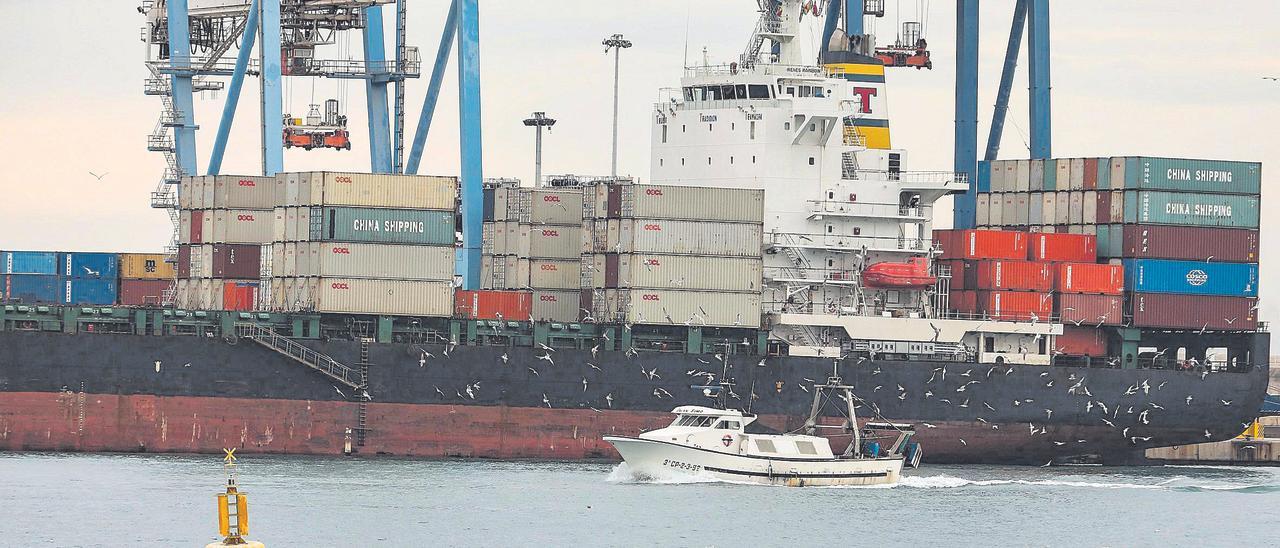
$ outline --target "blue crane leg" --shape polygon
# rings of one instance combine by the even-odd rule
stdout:
[[[954,228],[972,228],[975,224],[976,211],[977,123],[977,110],[979,21],[978,0],[957,0],[956,54],[957,59],[955,93],[954,172],[966,174],[971,185],[965,194],[955,196],[953,223]]]
[[[1051,137],[1050,45],[1049,14],[1048,0],[1030,0],[1029,21],[1029,33],[1030,129],[1031,159],[1048,159],[1052,156]]]
[[[462,212],[463,222],[463,252],[457,268],[466,289],[478,289],[480,281],[482,224],[482,179],[481,98],[478,0],[458,0],[459,98],[461,146]]]
[[[844,0],[844,21],[846,34],[850,36],[860,35],[864,34],[864,0]]]
[[[820,62],[824,59],[825,53],[828,49],[840,18],[841,2],[835,1],[829,3],[826,15],[820,44],[818,57]]]
[[[260,90],[262,163],[262,175],[273,175],[283,170],[283,126],[281,48],[281,27],[280,0],[262,0],[260,18],[261,37],[260,46],[261,85]]]
[[[429,132],[434,112],[438,99],[444,73],[452,50],[452,46],[455,39],[457,26],[457,0],[450,3],[449,11],[442,34],[431,76],[428,89],[405,168],[405,174],[417,174],[421,158]]]
[[[176,69],[184,69],[176,72],[171,76],[171,90],[176,119],[181,124],[174,128],[174,148],[178,165],[184,175],[192,176],[197,175],[196,148],[195,132],[197,127],[194,118],[192,82],[193,73],[186,69],[193,68],[190,53],[190,34],[187,0],[169,0],[166,6],[166,15],[168,23],[168,41],[171,66]]]
[[[1018,0],[1016,4],[997,96],[984,159],[990,161],[997,159],[1011,91],[1012,81],[1014,77],[1025,26],[1027,11],[1027,0]]]
[[[250,54],[255,42],[259,16],[259,0],[252,0],[249,10],[248,16],[226,100],[213,147],[208,169],[208,175],[218,175],[220,170],[229,134],[235,115]]]
[[[369,143],[371,171],[375,173],[390,173],[392,169],[392,155],[390,137],[390,125],[388,111],[388,100],[387,79],[378,77],[386,60],[382,6],[376,5],[365,9],[366,26],[363,30],[364,57],[370,73],[366,81],[366,92],[368,115]]]

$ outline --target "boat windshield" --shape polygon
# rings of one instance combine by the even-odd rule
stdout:
[[[715,417],[688,415],[681,415],[672,426],[701,427],[710,427],[715,420]]]

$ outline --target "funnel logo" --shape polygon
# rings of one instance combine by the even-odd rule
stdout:
[[[1193,269],[1186,274],[1186,282],[1192,286],[1202,286],[1207,282],[1208,278],[1207,273],[1199,269]]]

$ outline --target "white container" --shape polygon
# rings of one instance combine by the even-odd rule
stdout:
[[[1068,228],[1068,234],[1083,234],[1083,225],[1070,225]]]
[[[1097,225],[1084,225],[1081,229],[1081,233],[1096,236],[1097,234]]]
[[[452,281],[454,273],[455,248],[446,246],[427,246],[396,244],[310,242],[289,245],[285,249],[294,249],[295,262],[290,270],[290,261],[286,258],[283,265],[285,269],[280,276],[313,276],[345,278]]]
[[[1072,190],[1071,184],[1072,172],[1071,159],[1058,159],[1055,163],[1057,168],[1056,187],[1058,191]],[[1082,186],[1082,178],[1081,183]]]
[[[1115,223],[1119,223],[1123,222],[1124,216],[1124,191],[1120,190],[1111,191],[1110,212],[1110,220],[1107,222]]]
[[[508,250],[522,257],[531,258],[568,259],[580,257],[581,227],[568,225],[540,225],[518,224],[518,234],[508,234]]]
[[[621,253],[666,253],[692,255],[760,257],[762,247],[762,225],[757,223],[727,223],[641,219],[620,219],[616,236],[612,232],[613,223],[611,221],[608,247]]]
[[[997,160],[992,162],[990,175],[991,179],[990,184],[992,193],[1007,192],[1006,177],[1006,161]]]
[[[583,194],[581,187],[573,188],[539,189],[521,189],[511,191],[507,206],[507,218],[524,223],[541,224],[568,224],[581,225]],[[497,206],[495,199],[495,211]]]
[[[211,200],[203,205],[208,208],[229,209],[269,209],[277,206],[276,199],[276,177],[219,175],[199,177],[205,190],[212,192],[206,196]]]
[[[1027,195],[1029,213],[1027,219],[1027,225],[1040,225],[1044,224],[1043,209],[1043,192],[1032,192]]]
[[[274,223],[274,210],[219,209],[206,212],[205,218],[212,217],[212,238],[205,235],[204,241],[214,243],[268,244],[272,242]]]
[[[544,289],[579,290],[581,282],[581,259],[554,260],[550,259],[521,259],[522,269],[528,271],[528,285],[535,290]]]
[[[445,317],[452,316],[454,290],[452,282],[340,278],[303,278],[295,283],[294,301],[286,307],[292,311],[311,311],[327,313],[343,313]]]
[[[533,290],[532,295],[532,312],[531,319],[535,321],[577,322],[580,316],[579,312],[580,290]]]
[[[1030,189],[1033,191],[1044,191],[1044,172],[1045,162],[1042,158],[1035,160],[1031,160],[1030,172]]]
[[[610,197],[606,206],[610,217],[679,220],[742,222],[763,222],[764,190],[640,184],[621,184],[609,186]]]
[[[455,210],[458,193],[457,178],[449,177],[326,172],[305,172],[298,174],[297,205],[324,206],[351,206],[414,209]]]
[[[1071,193],[1064,191],[1059,191],[1055,193],[1056,202],[1054,222],[1055,225],[1065,225],[1069,223],[1070,217],[1070,197]]]
[[[189,210],[180,210],[179,215],[179,243],[191,243],[191,222],[192,212]]]
[[[288,241],[286,238],[286,222],[288,209],[284,207],[277,207],[273,209],[273,217],[272,238],[273,242],[283,242]]]
[[[991,195],[988,193],[979,193],[976,198],[976,225],[987,225],[990,218],[990,199]]]
[[[1002,226],[1004,223],[1004,194],[991,194],[988,216],[988,225],[993,226]]]
[[[1029,224],[1030,204],[1030,194],[1024,191],[1013,194],[1015,201],[1014,208],[1015,206],[1016,226],[1025,226]]]
[[[760,295],[747,293],[726,293],[680,290],[642,289],[638,290],[607,290],[606,310],[611,320],[637,324],[681,325],[755,328],[760,326]]]
[[[1100,159],[1100,161],[1107,160],[1110,162],[1110,173],[1109,178],[1110,184],[1110,188],[1123,190],[1125,178],[1125,171],[1126,162],[1125,157],[1115,157],[1107,159]]]
[[[1069,195],[1069,213],[1068,224],[1077,225],[1083,223],[1084,209],[1084,191],[1072,191],[1068,193]]]
[[[1055,223],[1057,218],[1056,209],[1057,201],[1055,192],[1045,192],[1041,194],[1042,207],[1041,218],[1038,224],[1045,225],[1050,225]]]
[[[1073,158],[1069,160],[1070,166],[1069,188],[1073,191],[1084,190],[1085,162],[1085,158]]]
[[[1082,217],[1082,224],[1091,225],[1098,223],[1097,215],[1098,211],[1098,192],[1093,190],[1083,192]]]
[[[1027,192],[1030,190],[1031,170],[1030,160],[1016,160],[1015,165],[1016,176],[1015,183],[1015,192]]]
[[[1016,226],[1019,221],[1019,217],[1017,209],[1017,195],[1014,193],[1006,193],[1002,195],[1002,218],[1005,226]]]
[[[594,287],[673,289],[725,292],[760,292],[762,287],[762,260],[758,258],[710,257],[679,255],[633,254],[621,254],[615,259],[600,255],[593,256],[592,280],[602,282]],[[616,267],[608,263],[617,260]]]

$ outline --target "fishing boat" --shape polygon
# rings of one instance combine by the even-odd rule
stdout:
[[[813,404],[801,433],[778,433],[757,427],[755,415],[737,410],[690,405],[676,407],[672,412],[676,417],[668,427],[642,433],[637,437],[607,436],[603,439],[614,446],[635,476],[646,479],[686,476],[733,482],[791,486],[861,486],[895,484],[899,481],[904,465],[917,466],[922,454],[919,444],[912,441],[914,430],[911,425],[886,422],[869,422],[860,430],[856,412],[862,401],[834,374],[823,384],[815,385]],[[839,425],[820,424],[826,404],[843,404],[844,421]],[[832,437],[851,437],[847,447],[838,455],[832,451],[830,438],[816,434],[821,430],[836,430]]]

